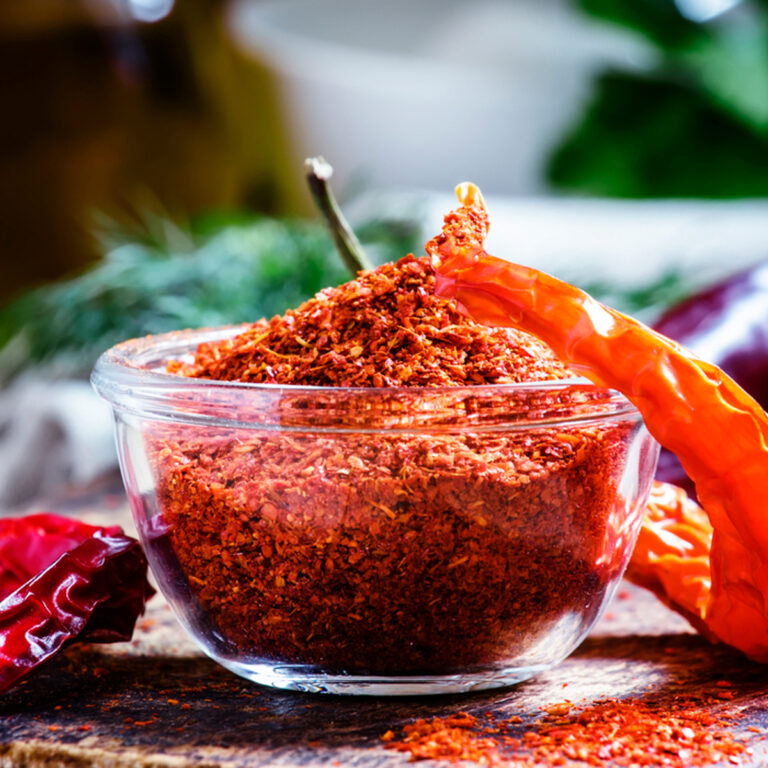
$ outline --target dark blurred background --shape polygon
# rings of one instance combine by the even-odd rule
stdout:
[[[0,258],[3,269],[0,302],[25,286],[69,273],[100,255],[92,234],[99,214],[122,216],[142,206],[167,211],[170,216],[182,217],[209,210],[248,208],[276,210],[284,206],[272,181],[281,149],[268,90],[257,68],[246,68],[223,27],[221,0],[135,0],[9,0],[0,5],[0,102],[4,119],[0,122]]]
[[[761,0],[520,0],[510,3],[345,3],[337,1],[266,3],[251,0],[8,0],[0,5],[0,104],[0,257],[3,267],[0,302],[27,286],[72,272],[100,256],[92,234],[100,215],[126,219],[137,210],[162,211],[175,220],[223,209],[306,214],[305,200],[296,190],[296,159],[310,150],[326,151],[352,176],[383,184],[433,186],[470,175],[491,192],[519,195],[558,192],[637,198],[762,196],[768,193],[768,2]],[[456,131],[465,146],[458,153],[440,136]],[[432,111],[433,136],[418,110],[425,105]],[[487,172],[499,166],[509,183]]]

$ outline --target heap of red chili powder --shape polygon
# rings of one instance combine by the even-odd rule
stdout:
[[[608,584],[618,578],[626,553],[612,546],[635,521],[627,520],[617,491],[630,423],[620,421],[517,429],[467,429],[477,398],[473,393],[445,397],[460,415],[452,428],[424,430],[351,429],[323,431],[313,421],[317,404],[305,393],[286,390],[279,405],[294,419],[286,430],[156,423],[147,433],[156,480],[162,535],[148,544],[166,561],[198,612],[197,622],[210,627],[221,652],[241,659],[322,666],[323,670],[360,674],[447,674],[558,660],[567,637],[581,632],[599,610]],[[234,338],[200,346],[193,362],[171,364],[170,370],[188,376],[246,382],[313,385],[407,387],[430,391],[437,387],[559,379],[569,375],[550,350],[521,331],[488,329],[464,317],[453,302],[434,296],[432,272],[427,260],[407,257],[321,294],[285,315],[255,324]],[[355,424],[375,426],[380,415],[365,397]],[[411,390],[400,399],[404,420],[420,394]],[[350,414],[357,400],[339,390]],[[563,398],[543,392],[536,406]],[[515,408],[508,395],[498,394],[502,408]]]
[[[711,710],[712,702],[690,695],[667,702],[635,699],[606,699],[587,706],[575,707],[568,702],[553,705],[533,727],[524,725],[521,717],[498,719],[490,717],[483,719],[464,713],[428,720],[422,719],[405,726],[399,736],[389,730],[382,738],[389,748],[409,754],[412,760],[470,761],[489,766],[505,764],[559,766],[575,761],[591,766],[662,766],[666,768],[688,768],[718,764],[723,760],[738,763],[738,757],[747,751],[745,743],[728,730],[736,717]]]
[[[193,364],[172,363],[168,370],[193,377],[244,382],[354,387],[426,387],[529,382],[564,378],[570,375],[547,346],[528,334],[514,329],[488,328],[460,313],[454,302],[434,295],[434,274],[427,258],[409,257],[361,274],[357,279],[339,287],[328,288],[298,308],[268,321],[259,321],[242,334],[223,341],[200,345]]]

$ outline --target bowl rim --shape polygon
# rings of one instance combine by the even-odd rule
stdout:
[[[97,360],[90,379],[95,391],[116,409],[163,419],[163,408],[176,408],[171,398],[185,406],[178,418],[192,417],[189,407],[195,398],[203,395],[211,400],[201,402],[198,420],[232,426],[252,423],[239,418],[205,415],[205,408],[217,404],[215,398],[221,397],[223,405],[227,397],[253,397],[253,405],[258,406],[257,401],[272,403],[289,396],[308,398],[342,395],[362,398],[364,402],[374,404],[399,397],[418,405],[419,401],[434,403],[442,397],[457,399],[464,397],[490,398],[508,395],[534,395],[538,393],[577,391],[600,393],[594,412],[582,412],[577,419],[549,417],[545,423],[596,421],[608,418],[641,418],[638,409],[625,395],[613,389],[599,386],[582,377],[517,383],[465,385],[430,387],[407,386],[399,387],[347,387],[226,381],[188,377],[163,371],[158,363],[187,356],[202,342],[214,341],[233,336],[252,325],[244,324],[182,330],[129,339],[106,350]]]
[[[128,357],[145,356],[157,352],[169,352],[183,345],[192,349],[200,343],[225,339],[251,327],[252,323],[245,323],[166,332],[128,339],[109,348],[98,357],[91,374],[91,382],[98,388],[104,380],[140,380],[142,384],[196,389],[200,387],[218,389],[280,391],[295,393],[367,393],[374,394],[411,393],[448,394],[462,391],[473,392],[491,391],[495,393],[518,391],[554,390],[577,386],[607,392],[624,402],[633,410],[638,410],[626,396],[617,390],[599,385],[582,376],[526,382],[464,385],[376,387],[355,386],[310,385],[247,382],[189,377],[131,363]],[[165,361],[179,357],[163,357]]]

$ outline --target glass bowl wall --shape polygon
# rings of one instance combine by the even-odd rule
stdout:
[[[384,389],[302,387],[216,382],[165,374],[166,362],[190,356],[198,344],[237,332],[231,329],[174,333],[126,342],[105,353],[94,368],[93,385],[113,406],[121,468],[136,525],[157,582],[184,627],[208,655],[235,672],[257,682],[284,688],[341,693],[412,694],[461,691],[511,685],[557,663],[574,649],[597,620],[621,578],[634,544],[659,451],[634,407],[622,396],[579,379],[522,385]]]

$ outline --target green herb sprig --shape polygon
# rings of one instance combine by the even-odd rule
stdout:
[[[111,233],[111,246],[98,264],[74,278],[28,291],[0,309],[0,380],[6,380],[30,365],[51,364],[62,375],[87,375],[100,352],[124,339],[182,328],[212,326],[253,321],[284,312],[289,307],[294,307],[323,288],[350,279],[322,223],[264,217],[239,218],[192,226],[182,237],[174,225],[153,229],[176,233],[168,239],[131,235],[128,241]],[[357,226],[357,232],[375,263],[397,259],[409,252],[422,250],[416,222],[381,218]]]

